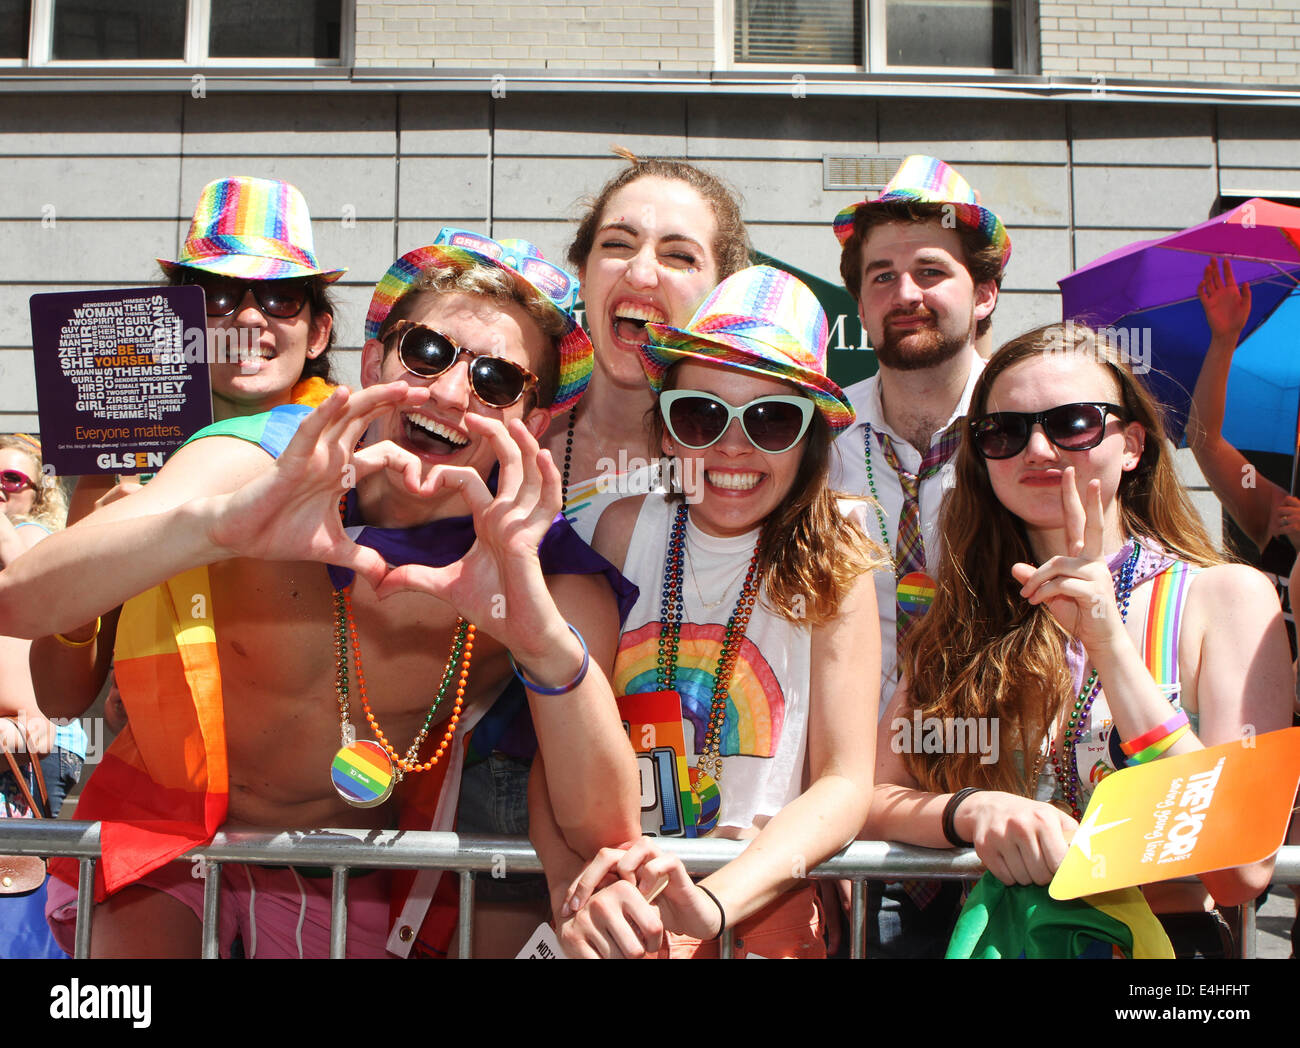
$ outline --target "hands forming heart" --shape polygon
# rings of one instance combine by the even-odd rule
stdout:
[[[464,418],[471,437],[489,441],[501,465],[495,497],[476,468],[427,465],[420,457],[388,440],[353,451],[369,424],[385,412],[407,410],[428,400],[428,389],[395,382],[352,392],[340,387],[306,419],[273,467],[224,499],[208,532],[212,541],[233,556],[275,560],[311,560],[339,565],[365,577],[381,599],[406,589],[428,593],[452,605],[459,614],[510,647],[509,639],[525,638],[520,650],[544,643],[554,631],[555,611],[540,569],[537,547],[561,507],[561,477],[551,457],[519,420],[504,423],[471,413]],[[441,568],[412,564],[391,568],[377,551],[353,542],[345,533],[337,511],[338,501],[347,488],[380,471],[388,471],[407,492],[430,499],[444,491],[456,491],[468,506],[475,524],[476,542],[461,560]]]

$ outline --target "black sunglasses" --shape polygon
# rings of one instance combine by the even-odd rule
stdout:
[[[469,375],[471,392],[485,405],[495,408],[505,408],[514,404],[530,389],[536,387],[540,379],[529,370],[505,358],[473,351],[459,345],[442,333],[421,324],[402,319],[396,323],[384,340],[401,331],[398,343],[398,359],[408,372],[422,378],[435,378],[448,371],[463,354],[469,357]]]
[[[206,300],[206,314],[210,317],[223,317],[232,315],[238,310],[247,292],[251,291],[260,310],[265,316],[280,319],[290,319],[301,313],[311,296],[310,282],[302,279],[271,280],[267,281],[245,280],[211,274],[201,273],[190,277],[189,282],[203,288]]]
[[[1107,416],[1124,419],[1124,408],[1108,403],[1071,403],[1040,412],[996,412],[969,420],[973,446],[984,459],[1000,460],[1014,457],[1027,447],[1033,425],[1040,424],[1048,440],[1057,447],[1069,451],[1085,451],[1096,447],[1104,440]]]

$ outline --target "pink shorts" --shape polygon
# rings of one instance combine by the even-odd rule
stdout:
[[[825,923],[816,882],[786,893],[735,927],[734,956],[738,960],[751,956],[772,959],[826,959],[826,948],[823,933]],[[706,942],[670,932],[668,936],[668,956],[673,959],[714,959],[720,956],[716,940]]]
[[[329,957],[330,907],[333,881],[330,877],[305,876],[291,868],[233,864],[223,864],[219,912],[219,942],[221,957],[229,957],[236,938],[242,941],[245,958],[325,958]],[[348,904],[347,953],[348,958],[386,958],[391,871],[379,870],[349,877],[347,893]],[[204,881],[193,862],[182,860],[166,864],[136,883],[176,898],[202,920]],[[76,920],[76,890],[57,878],[49,878],[46,915],[55,938],[64,950],[72,954]]]

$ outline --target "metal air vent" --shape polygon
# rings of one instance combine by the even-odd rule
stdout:
[[[904,158],[900,156],[858,155],[823,155],[823,190],[848,190],[879,191],[883,188],[901,165]]]

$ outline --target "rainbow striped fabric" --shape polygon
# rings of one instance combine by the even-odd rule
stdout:
[[[906,158],[879,197],[852,205],[840,211],[832,222],[834,233],[842,246],[852,234],[856,216],[860,209],[892,201],[947,204],[953,205],[955,221],[980,233],[989,244],[997,248],[1001,257],[1001,267],[1005,269],[1011,254],[1011,241],[1001,221],[995,213],[979,204],[977,195],[967,181],[950,166],[937,158],[923,155],[911,155]]]
[[[1197,571],[1193,565],[1183,561],[1175,561],[1168,569],[1155,576],[1152,582],[1152,591],[1144,638],[1144,658],[1153,679],[1158,684],[1174,685],[1179,681],[1179,670],[1177,658],[1177,642],[1186,591]]]
[[[377,339],[389,312],[426,270],[454,267],[490,266],[508,272],[525,291],[537,296],[557,312],[565,325],[558,341],[559,372],[556,392],[550,410],[553,417],[569,412],[588,386],[594,366],[594,347],[571,311],[576,301],[577,281],[558,267],[546,261],[537,247],[526,241],[515,239],[495,241],[482,235],[444,228],[433,244],[411,250],[393,263],[376,285],[368,309],[364,331],[366,340]],[[476,245],[477,250],[467,246],[468,242]]]
[[[834,434],[850,426],[856,415],[840,387],[826,375],[828,321],[813,291],[791,274],[766,266],[752,266],[734,274],[719,284],[701,305],[684,330],[656,322],[645,325],[650,340],[639,349],[643,368],[656,395],[661,391],[666,370],[682,358],[697,358],[792,382],[807,391]]]
[[[125,603],[118,624],[115,675],[130,719],[84,787],[75,818],[102,822],[102,861],[96,865],[95,901],[130,884],[193,847],[207,842],[225,819],[228,806],[228,782],[221,687],[208,572],[205,567],[187,571]],[[52,858],[50,871],[72,886],[77,883],[77,860]]]
[[[310,217],[305,199],[296,187],[283,181],[237,176],[211,182],[202,190],[179,260],[156,259],[169,275],[176,267],[189,267],[223,275],[256,280],[317,276],[330,283],[338,279],[346,269],[322,270],[315,255]]]

